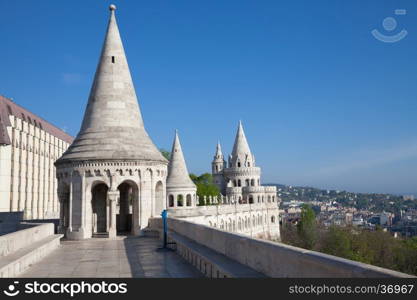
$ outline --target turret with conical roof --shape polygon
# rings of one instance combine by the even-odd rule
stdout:
[[[177,131],[176,130],[170,160],[168,167],[167,187],[177,187],[175,188],[183,187],[190,188],[195,188],[195,185],[191,179],[188,172],[182,149]]]
[[[171,155],[168,167],[168,174],[166,188],[167,186],[168,207],[178,207],[195,206],[196,194],[196,186],[190,177],[188,171],[182,149],[179,138],[178,131],[176,131],[171,153]]]
[[[144,126],[134,87],[115,16],[115,5],[110,5],[110,17],[100,59],[98,64],[81,128],[74,142],[57,162],[59,164],[67,162],[93,160],[138,160],[167,162],[164,158],[149,137]]]
[[[115,5],[110,5],[110,17],[104,42],[80,131],[72,144],[67,150],[55,163],[56,167],[60,208],[60,220],[59,231],[65,234],[66,238],[75,240],[90,238],[96,235],[114,238],[118,232],[130,231],[133,235],[138,235],[148,226],[150,218],[157,216],[166,208],[166,197],[165,190],[168,162],[153,143],[145,130],[138,102],[115,16]]]
[[[226,162],[225,162],[220,143],[220,140],[217,144],[216,148],[216,152],[212,162],[212,174],[214,183],[216,184],[222,194],[226,193],[225,192],[225,182],[223,176],[223,171],[226,166]]]
[[[232,153],[229,158],[229,167],[251,167],[255,166],[254,157],[251,152],[244,131],[243,126],[241,121],[239,121],[238,129],[237,132],[233,149]]]

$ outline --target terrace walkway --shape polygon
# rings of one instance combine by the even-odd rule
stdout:
[[[157,250],[161,245],[159,238],[149,237],[134,237],[126,236],[111,240],[98,238],[81,241],[68,241],[62,240],[59,248],[31,267],[26,272],[21,274],[20,277],[33,277],[44,278],[48,277],[75,278],[103,278],[107,277],[116,278],[168,278],[173,277],[177,278],[204,277],[201,273],[177,254],[174,252]]]

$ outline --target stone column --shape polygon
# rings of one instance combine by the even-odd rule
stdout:
[[[120,198],[120,192],[118,191],[109,191],[108,194],[109,215],[109,221],[108,219],[109,228],[108,233],[109,231],[109,238],[115,238],[117,234],[116,223],[116,202],[118,198],[119,196]]]
[[[69,197],[68,220],[67,236],[69,236],[69,234],[72,230],[72,211],[73,193],[73,188],[72,177],[71,179],[70,186]]]

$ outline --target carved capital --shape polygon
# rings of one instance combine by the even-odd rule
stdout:
[[[111,201],[117,201],[118,197],[120,196],[120,192],[118,191],[108,191],[108,200]]]

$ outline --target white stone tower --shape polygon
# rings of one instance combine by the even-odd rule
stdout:
[[[197,189],[196,186],[190,177],[188,171],[177,131],[176,130],[168,168],[168,174],[166,187],[167,199],[167,207],[170,209],[178,209],[194,207],[196,206],[196,193]]]
[[[165,188],[168,162],[152,142],[145,129],[115,16],[115,5],[110,5],[110,18],[104,43],[85,112],[81,128],[73,143],[63,155],[56,161],[59,198],[61,207],[60,228],[69,239],[83,239],[98,235],[116,236],[118,231],[123,232],[129,231],[137,235],[148,226],[148,218],[158,216],[165,207]]]
[[[226,166],[226,162],[225,162],[220,143],[219,141],[216,148],[216,152],[214,158],[212,162],[212,173],[214,184],[216,184],[219,189],[220,193],[225,196],[226,190],[226,186],[223,174],[223,171]]]
[[[226,195],[230,196],[241,203],[255,203],[259,198],[259,202],[262,200],[265,192],[264,187],[260,186],[261,169],[255,165],[255,158],[250,149],[243,128],[242,122],[239,122],[238,128],[232,153],[229,157],[228,163],[228,167],[224,169],[223,173],[225,180],[227,183]]]

